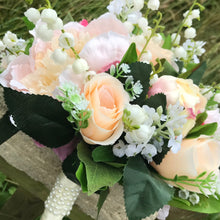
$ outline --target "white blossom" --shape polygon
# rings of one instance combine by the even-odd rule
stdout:
[[[150,8],[152,10],[158,10],[160,5],[160,1],[158,0],[149,0],[147,4],[148,8]]]
[[[5,50],[6,46],[4,45],[3,41],[0,40],[0,52],[4,50]]]
[[[178,191],[178,195],[181,199],[185,199],[185,200],[189,198],[189,191],[185,190],[187,189],[183,189]]]
[[[39,10],[38,10],[34,8],[29,8],[24,14],[28,19],[30,21],[34,23],[35,25],[39,19],[40,21],[40,16],[41,18],[40,14]]]
[[[138,105],[132,105],[128,104],[126,107],[126,111],[127,109],[130,113],[131,114],[127,117],[132,121],[131,125],[133,126],[136,125],[140,125],[145,121],[146,117],[145,111]]]
[[[140,144],[144,143],[147,144],[150,140],[154,133],[156,127],[143,124],[144,125],[140,125],[140,128],[135,130],[130,131],[132,132],[127,132],[125,136],[125,140],[130,144]]]
[[[146,105],[143,105],[142,107],[145,111],[148,116],[148,118],[146,122],[145,123],[149,125],[150,125],[154,122],[152,121],[158,122],[160,120],[160,116],[158,114],[155,110],[155,109],[150,107]]]
[[[129,65],[125,63],[122,63],[120,66],[120,67],[123,71],[126,75],[127,74],[131,72]]]
[[[126,148],[125,153],[127,157],[131,157],[136,155],[140,153],[142,151],[143,145],[141,144],[138,145],[134,144],[129,144]]]
[[[192,20],[189,16],[185,21],[183,25],[186,27],[191,27],[192,25]]]
[[[189,201],[194,205],[198,204],[200,200],[200,197],[195,193],[191,194],[189,197]]]
[[[187,53],[185,49],[183,48],[185,47],[180,46],[175,48],[174,47],[173,51],[176,57],[180,59],[181,58],[186,59],[187,57]]]
[[[188,39],[191,39],[196,37],[196,29],[192,27],[188,28],[187,28],[184,33],[184,37]]]
[[[53,36],[53,31],[48,29],[48,27],[46,23],[39,23],[41,24],[37,25],[36,29],[35,29],[37,37],[44,41],[46,41],[46,42],[51,40]]]
[[[194,9],[193,11],[192,9],[191,16],[193,19],[199,19],[200,17],[200,10],[198,9]]]
[[[167,218],[169,214],[170,206],[168,205],[164,205],[162,209],[159,209],[157,217],[158,220],[166,220],[166,218]]]
[[[76,59],[73,64],[72,67],[74,73],[76,74],[80,74],[86,72],[89,68],[88,64],[86,60],[82,58],[78,59]]]
[[[174,44],[179,45],[180,44],[181,36],[179,35],[176,37],[177,33],[173,33],[171,36],[171,39]],[[176,40],[174,39],[176,38]],[[175,40],[175,43],[174,41]]]
[[[18,39],[16,35],[16,34],[13,33],[9,31],[7,31],[3,38],[3,43],[4,43],[6,47],[11,48],[17,44]]]
[[[144,145],[144,147],[141,153],[148,161],[148,162],[152,162],[152,158],[157,154],[157,150],[155,146],[151,144],[148,144]]]
[[[133,33],[132,32],[134,28],[133,24],[130,22],[126,21],[123,23],[127,29],[129,33]]]
[[[140,11],[144,6],[144,0],[133,0],[133,10],[138,11]]]
[[[110,2],[111,3],[107,6],[107,10],[108,9],[110,13],[117,15],[119,15],[122,11],[123,7],[126,5],[126,1],[124,0],[114,0]]]
[[[143,30],[147,27],[148,27],[148,20],[146,18],[142,17],[139,19],[138,18],[138,23],[139,27]]]
[[[55,22],[51,24],[48,24],[48,28],[52,30],[59,30],[63,29],[63,23],[62,19],[58,18],[57,18]]]
[[[150,79],[150,83],[151,87],[155,82],[156,84],[156,82],[159,78],[157,74],[154,74],[152,79]]]
[[[42,21],[47,23],[48,24],[52,24],[56,23],[57,19],[57,14],[55,10],[51,9],[44,9],[41,13],[41,19]]]
[[[161,45],[163,41],[163,38],[162,37],[159,33],[157,34],[153,37],[152,38],[153,41],[157,44]]]
[[[113,146],[113,151],[114,155],[121,158],[122,157],[125,155],[126,146],[122,140],[119,140],[119,142]]]
[[[74,38],[72,34],[70,33],[66,33],[68,32],[61,34],[59,38],[59,46],[65,49],[68,49],[74,46]]]
[[[67,56],[68,56],[66,52],[59,48],[57,49],[52,53],[51,57],[54,61],[55,62],[59,64],[62,64],[66,62],[67,58]]]
[[[142,15],[141,12],[134,11],[136,12],[129,13],[127,16],[127,21],[133,24],[137,24],[139,19],[143,16]]]
[[[147,50],[142,54],[141,58],[141,62],[149,63],[152,59],[152,53],[148,50]]]
[[[173,140],[170,136],[170,139],[168,143],[168,147],[172,149],[170,150],[174,153],[177,153],[181,148],[182,139],[182,135],[179,135],[179,136],[174,139]]]
[[[220,102],[220,93],[216,93],[218,94],[215,94],[214,101],[218,102],[219,104]]]

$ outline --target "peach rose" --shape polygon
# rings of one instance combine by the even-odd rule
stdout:
[[[178,102],[186,109],[186,113],[188,117],[187,123],[184,125],[183,130],[183,137],[184,135],[185,137],[189,130],[193,127],[195,123],[195,119],[197,114],[204,111],[207,103],[207,99],[203,96],[200,93],[199,87],[195,85],[191,79],[182,79],[167,75],[165,75],[161,77],[153,84],[148,93],[149,97],[156,94],[161,93],[165,94],[166,95],[167,105],[173,104],[171,105],[173,105],[177,103]]]
[[[165,157],[160,165],[152,164],[153,167],[157,170],[159,174],[167,178],[174,179],[175,175],[182,176],[187,176],[190,178],[195,178],[200,174],[205,171],[209,174],[209,173],[214,172],[217,176],[219,173],[218,167],[220,166],[220,142],[208,137],[204,136],[200,136],[199,138],[193,139],[184,139],[182,143],[180,151],[176,154],[172,153],[170,150]],[[185,188],[190,191],[201,192],[197,187],[180,184]],[[173,182],[169,182],[170,184],[175,185]]]
[[[92,116],[89,119],[89,125],[86,129],[81,129],[81,133],[85,141],[90,144],[99,144],[106,145],[113,144],[121,135],[123,131],[123,127],[122,118],[124,107],[129,101],[129,97],[126,91],[125,91],[121,82],[115,78],[105,73],[101,73],[94,76],[90,81],[85,84],[84,93],[86,98],[89,102],[88,108],[92,110],[93,112]]]

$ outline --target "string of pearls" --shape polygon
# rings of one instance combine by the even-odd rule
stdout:
[[[56,182],[49,196],[45,202],[45,209],[43,214],[41,218],[41,220],[62,220],[64,216],[68,216],[81,190],[79,186],[68,179],[66,177],[62,172],[58,177]]]

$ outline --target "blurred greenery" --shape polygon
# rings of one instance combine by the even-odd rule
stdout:
[[[197,29],[197,40],[207,41],[205,47],[207,51],[203,57],[203,60],[207,60],[208,68],[203,79],[203,83],[210,83],[215,81],[220,82],[220,12],[220,0],[199,0],[207,9],[201,13],[201,21],[195,21],[194,25]],[[14,32],[20,36],[25,38],[27,34],[24,23],[22,19],[23,15],[27,8],[32,7],[39,7],[44,6],[46,0],[34,0],[32,4],[28,6],[27,2],[31,3],[32,0],[9,0],[11,1],[0,0],[0,37],[2,37],[7,30]],[[78,22],[84,18],[88,20],[95,18],[104,13],[109,2],[105,0],[55,0],[51,0],[52,7],[57,11],[59,16],[63,19],[68,20],[72,18]],[[165,33],[171,33],[175,32],[183,17],[182,14],[189,8],[193,1],[194,0],[161,0],[161,4],[160,9],[164,14],[162,23],[166,26]]]

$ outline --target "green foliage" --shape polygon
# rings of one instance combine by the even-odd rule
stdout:
[[[86,172],[85,166],[81,161],[80,164],[76,172],[76,176],[79,181],[83,192],[86,193],[88,192],[88,187],[87,185]]]
[[[112,146],[99,146],[95,148],[92,152],[92,157],[95,162],[111,162],[116,160],[117,159],[116,155],[115,157],[112,150]]]
[[[72,140],[74,136],[74,131],[70,123],[66,120],[68,113],[62,108],[61,103],[54,99],[50,97],[43,95],[35,95],[25,94],[8,88],[4,88],[4,98],[10,113],[13,117],[18,129],[22,131],[42,144],[49,147],[59,147],[66,144]]]
[[[170,34],[166,36],[162,33],[160,33],[164,41],[162,48],[167,49],[169,49],[170,50],[172,46],[171,34],[170,36]]]
[[[220,212],[220,197],[218,194],[216,199],[214,196],[210,196],[208,197],[201,194],[198,196],[200,197],[200,201],[198,204],[194,205],[190,205],[185,204],[181,201],[176,199],[176,198],[170,201],[169,204],[170,205],[174,207],[187,210],[196,212],[205,213],[209,214],[216,213]]]
[[[141,106],[143,105],[146,99],[149,88],[150,74],[152,70],[151,65],[149,64],[144,63],[140,62],[136,62],[129,65],[131,70],[130,76],[131,75],[132,75],[134,79],[134,80],[136,83],[139,79],[140,81],[140,82],[143,87],[143,91],[138,98],[137,98],[131,103],[134,104],[138,104]]]
[[[122,177],[122,170],[108,165],[107,164],[94,162],[92,158],[92,153],[87,144],[83,142],[81,142],[77,147],[78,152],[78,156],[82,163],[85,165],[87,182],[88,191],[88,195],[90,195],[99,190],[103,187],[110,187],[112,186],[119,181]]]
[[[24,16],[22,19],[27,27],[28,30],[33,30],[35,27],[34,23],[32,23],[32,22],[28,20],[28,18]]]
[[[160,93],[157,94],[153,96],[152,96],[146,100],[145,99],[144,105],[148,105],[148,106],[153,108],[156,109],[160,106],[162,106],[164,114],[166,111],[166,107],[167,103],[166,100],[166,96],[164,94]]]
[[[163,67],[163,71],[158,73],[159,78],[160,77],[164,75],[170,75],[176,77],[178,76],[178,73],[177,72],[173,67],[167,60],[163,59],[162,58],[161,63]],[[157,68],[157,65],[156,66]]]
[[[211,123],[197,126],[191,129],[186,137],[187,138],[196,138],[200,136],[201,135],[205,135],[210,136],[214,134],[217,129],[218,125],[218,123],[216,122],[212,123]]]
[[[195,126],[199,126],[203,124],[203,122],[207,119],[208,115],[206,112],[205,112],[198,114],[196,117],[196,122]]]
[[[28,55],[29,55],[29,50],[32,46],[34,39],[35,38],[30,38],[27,43],[27,45],[25,49],[25,54]]]
[[[62,166],[63,173],[65,174],[67,178],[76,183],[80,183],[79,182],[76,176],[76,172],[80,164],[80,160],[78,159],[77,152],[75,149],[71,155],[70,155],[63,161]]]
[[[128,161],[128,163],[124,171],[124,176],[123,183],[124,187],[125,203],[127,215],[129,220],[140,220],[145,217],[150,215],[157,211],[171,200],[173,193],[173,189],[169,187],[166,183],[154,177],[145,164],[141,156],[137,156],[135,157],[131,157]]]
[[[110,191],[109,192],[109,188],[105,189],[107,190],[103,190],[100,192],[99,199],[97,204],[98,212],[97,210],[97,215],[96,219],[98,220],[99,214],[104,203]]]
[[[13,125],[12,124],[9,117],[11,113],[7,112],[6,113],[0,120],[0,145],[6,141],[11,137],[18,132],[18,129]]]
[[[138,57],[137,56],[136,46],[135,43],[132,43],[123,57],[120,63],[120,64],[125,63],[130,64],[136,62],[137,62]]]

